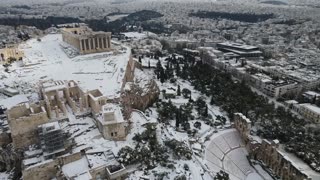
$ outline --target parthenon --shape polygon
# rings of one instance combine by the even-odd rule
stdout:
[[[81,55],[86,54],[94,53],[103,52],[109,51],[111,48],[111,32],[101,32],[103,31],[94,32],[93,30],[86,26],[79,26],[81,27],[71,28],[63,28],[62,31],[62,35],[63,41],[71,45],[77,49]]]

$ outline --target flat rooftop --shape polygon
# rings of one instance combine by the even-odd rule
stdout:
[[[120,107],[117,105],[108,103],[102,107],[102,115],[98,117],[98,122],[99,120],[102,124],[106,125],[107,124],[120,123],[124,122],[124,120]],[[104,118],[104,114],[106,113],[114,113],[114,121],[105,121]]]
[[[304,107],[315,113],[320,114],[320,108],[317,106],[307,103],[303,104],[300,104],[300,106]]]
[[[224,42],[222,43],[218,43],[218,45],[227,46],[231,47],[240,48],[246,50],[250,50],[258,48],[259,47],[248,45],[242,44],[231,42]]]

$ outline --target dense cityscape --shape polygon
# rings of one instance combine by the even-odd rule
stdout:
[[[0,179],[49,180],[85,180],[96,179],[121,180],[320,180],[320,2],[315,0],[117,0],[1,0],[0,11]]]

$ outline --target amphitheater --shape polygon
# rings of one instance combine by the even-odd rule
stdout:
[[[263,179],[249,163],[247,157],[248,153],[244,146],[244,144],[240,136],[240,135],[236,129],[227,129],[229,130],[222,131],[218,133],[213,135],[209,144],[206,148],[205,157],[207,166],[209,170],[216,173],[222,169],[227,172],[232,180],[261,180]]]

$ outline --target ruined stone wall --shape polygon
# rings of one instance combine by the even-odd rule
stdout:
[[[66,31],[62,31],[62,35],[63,41],[73,46],[77,49],[80,50],[80,40],[74,36],[69,35],[72,33]]]
[[[137,65],[136,61],[133,60],[132,55],[130,55],[129,60],[126,67],[125,74],[123,81],[123,83],[121,89],[122,91],[124,88],[126,83],[129,82],[133,82],[134,78],[134,71],[136,67],[136,63]]]
[[[96,113],[100,113],[101,109],[102,111],[102,106],[105,105],[107,101],[105,97],[101,97],[95,98],[91,95],[89,95],[88,100],[89,107],[91,108],[92,112],[96,114]]]
[[[240,134],[242,138],[245,142],[247,144],[249,140],[249,137],[251,129],[251,121],[246,118],[242,113],[235,113],[234,116],[234,125],[236,129],[237,129]]]
[[[11,135],[14,147],[17,148],[23,148],[38,142],[38,138],[37,129],[38,125],[44,124],[48,122],[49,119],[45,110],[43,106],[41,106],[42,111],[32,114],[20,117],[21,118],[13,118],[13,114],[17,113],[21,110],[22,111],[28,111],[26,110],[26,106],[22,105],[24,106],[20,106],[17,108],[13,108],[7,112],[8,117],[8,121],[11,131]],[[31,107],[38,108],[40,108],[40,107],[36,107],[36,105],[31,105]]]
[[[12,140],[10,134],[9,134],[5,132],[1,132],[0,135],[0,146],[3,147],[3,146],[8,144],[12,142]]]
[[[240,113],[235,113],[234,118],[234,125],[241,135],[242,139],[245,141],[246,147],[248,151],[250,156],[255,159],[261,161],[283,180],[305,180],[309,178],[303,173],[299,170],[288,160],[286,158],[278,149],[278,144],[274,142],[270,142],[264,139],[261,143],[254,141],[250,134],[251,126],[251,122],[245,116]]]
[[[36,180],[34,179],[49,180],[54,178],[57,176],[59,176],[58,171],[58,164],[61,168],[64,164],[67,164],[78,160],[82,158],[82,156],[80,152],[69,155],[63,156],[53,160],[49,160],[37,165],[25,168],[22,172],[24,180]]]
[[[126,90],[123,92],[122,101],[128,105],[130,105],[131,108],[137,109],[143,111],[149,106],[156,101],[160,93],[160,89],[159,88],[154,80],[151,80],[148,85],[148,86],[147,90],[140,87],[137,84],[133,83],[128,84],[128,87],[130,87],[130,90]]]
[[[106,179],[107,174],[106,171],[106,166],[104,165],[105,166],[101,166],[101,167],[89,170],[90,174],[92,177],[92,179],[97,179],[99,175],[101,177],[99,178]]]
[[[122,94],[121,97],[121,101],[124,106],[124,112],[123,112],[125,119],[131,118],[130,117],[132,110],[132,108],[137,109],[144,111],[149,105],[156,101],[160,93],[160,89],[159,88],[154,80],[151,80],[148,84],[146,89],[142,89],[138,84],[135,84],[134,79],[135,75],[134,73],[136,68],[141,69],[143,69],[142,68],[141,64],[133,60],[132,56],[131,55],[125,72],[125,77],[123,80],[123,84],[121,90]],[[129,88],[131,89],[126,89]]]
[[[126,132],[125,123],[116,123],[114,124],[109,124],[104,126],[103,131],[103,135],[105,139],[121,140],[125,140],[126,136]],[[115,133],[116,131],[117,135],[115,137]],[[113,133],[113,136],[110,134]]]
[[[263,140],[263,141],[258,154],[258,159],[262,160],[269,168],[273,170],[273,172],[283,179],[284,180],[304,180],[308,179],[308,177],[294,166],[289,160],[287,160],[285,156],[277,149],[278,145],[273,143],[266,140]]]

